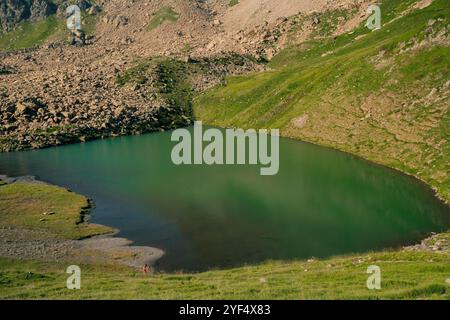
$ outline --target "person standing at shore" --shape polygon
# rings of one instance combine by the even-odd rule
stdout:
[[[146,275],[150,272],[150,266],[149,268],[148,264],[145,264],[142,268],[142,272]]]

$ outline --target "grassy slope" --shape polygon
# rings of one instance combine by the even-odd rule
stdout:
[[[217,299],[221,298],[234,299],[417,299],[450,299],[450,285],[445,281],[450,272],[450,258],[448,254],[426,253],[387,252],[336,258],[323,261],[305,262],[269,262],[259,265],[226,270],[210,271],[197,274],[165,274],[149,276],[141,275],[137,270],[116,266],[82,265],[82,289],[75,291],[67,290],[64,283],[67,278],[65,271],[66,265],[58,265],[42,262],[19,262],[0,258],[0,298],[18,298],[117,299]],[[382,290],[367,290],[366,283],[368,276],[366,272],[367,266],[377,264],[382,270]],[[26,280],[27,271],[34,274],[32,279]]]
[[[112,229],[99,225],[82,223],[82,213],[87,210],[89,204],[86,198],[59,187],[49,185],[17,182],[19,183],[3,185],[0,180],[0,228],[5,227],[14,227],[43,230],[56,237],[70,239],[79,239],[98,234],[110,233]],[[44,215],[44,213],[54,213],[50,215]]]
[[[439,43],[439,33],[449,34],[445,30],[450,21],[450,8],[447,0],[435,0],[431,6],[400,17],[400,13],[415,1],[384,0],[382,5],[383,25],[381,30],[371,32],[362,25],[352,33],[317,41],[313,40],[284,50],[270,63],[271,71],[247,76],[230,78],[226,86],[216,88],[199,97],[195,103],[195,114],[197,118],[214,125],[250,128],[280,128],[283,135],[343,150],[401,170],[419,177],[437,189],[442,199],[450,200],[450,183],[447,170],[449,150],[449,73],[450,47]],[[434,20],[433,26],[427,25]],[[434,42],[425,40],[431,38]]]
[[[146,298],[163,299],[193,299],[204,298],[261,299],[265,298],[280,299],[406,299],[413,298],[450,299],[450,284],[445,282],[450,273],[450,257],[449,253],[415,252],[406,252],[397,251],[344,256],[320,261],[290,261],[268,262],[254,266],[248,266],[226,270],[218,270],[194,274],[160,274],[146,277],[133,269],[115,265],[82,265],[82,289],[75,291],[67,290],[65,285],[67,265],[35,261],[22,261],[0,258],[0,298],[20,298],[35,299],[39,298],[126,299]],[[58,187],[40,184],[16,183],[0,186],[0,227],[32,228],[46,231],[53,236],[74,239],[110,231],[106,227],[91,225],[79,225],[80,213],[87,204],[85,198]],[[366,289],[367,267],[374,264],[382,269],[382,290],[374,291]],[[55,215],[43,216],[42,212],[54,211]],[[27,280],[27,272],[33,272],[32,278]],[[39,221],[44,216],[47,221]],[[445,235],[448,243],[450,235]]]
[[[148,30],[150,31],[155,29],[161,25],[165,22],[174,22],[178,20],[179,18],[179,14],[173,10],[174,9],[168,6],[164,6],[156,12],[154,14],[147,27]]]
[[[40,21],[34,22],[25,21],[21,23],[12,31],[5,33],[0,32],[0,51],[10,51],[41,46],[44,42],[49,40],[54,41],[64,41],[69,34],[66,25],[66,21],[57,17],[55,14]],[[99,16],[92,16],[88,15],[84,12],[82,12],[82,17],[83,31],[88,35],[93,34]]]
[[[0,33],[0,51],[5,50],[14,50],[28,48],[40,45],[51,36],[61,31],[63,27],[63,23],[54,16],[50,16],[44,20],[32,23],[27,21],[22,23],[12,31],[5,33]]]

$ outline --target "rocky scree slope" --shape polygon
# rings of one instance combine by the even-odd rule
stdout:
[[[319,1],[322,6],[309,6],[310,1],[300,1],[295,6],[291,0],[283,0],[284,10],[276,10],[268,2],[242,1],[231,8],[226,0],[198,1],[178,1],[174,0],[144,1],[101,0],[95,1],[76,0],[72,1],[45,2],[51,10],[37,10],[39,1],[17,1],[28,4],[29,12],[41,12],[41,17],[56,12],[61,25],[65,24],[64,9],[71,3],[77,3],[83,10],[83,28],[90,28],[89,45],[78,48],[68,45],[64,38],[50,37],[41,47],[0,53],[0,150],[7,151],[42,147],[124,134],[133,134],[173,128],[191,123],[192,117],[190,102],[193,94],[222,82],[225,76],[241,74],[264,69],[264,64],[288,44],[300,42],[312,35],[321,38],[324,34],[345,32],[345,24],[365,19],[366,2],[359,0]],[[328,29],[314,34],[321,22],[317,15],[322,12],[326,16],[342,12],[342,16]],[[154,66],[164,64],[164,60],[169,61],[163,77]],[[189,86],[168,86],[163,81],[177,83],[187,82]],[[183,68],[176,67],[181,61],[189,71],[183,76]],[[130,70],[138,73],[140,78],[130,76]],[[247,19],[242,15],[243,10],[249,12]],[[172,99],[184,95],[183,99]]]

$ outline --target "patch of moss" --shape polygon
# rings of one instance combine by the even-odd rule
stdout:
[[[175,12],[173,8],[169,6],[164,6],[156,12],[155,12],[148,25],[146,29],[150,31],[155,29],[161,25],[165,22],[176,22],[179,18],[179,13]]]
[[[156,80],[156,85],[162,95],[170,107],[181,109],[185,111],[191,112],[192,108],[192,103],[193,91],[188,79],[188,72],[186,63],[172,59],[168,59],[157,63],[156,70],[157,79]]]

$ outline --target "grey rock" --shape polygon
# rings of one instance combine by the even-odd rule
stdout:
[[[57,7],[49,0],[2,0],[0,3],[0,30],[9,31],[11,30],[21,22],[28,19],[33,20],[39,20],[48,16],[56,12]]]

